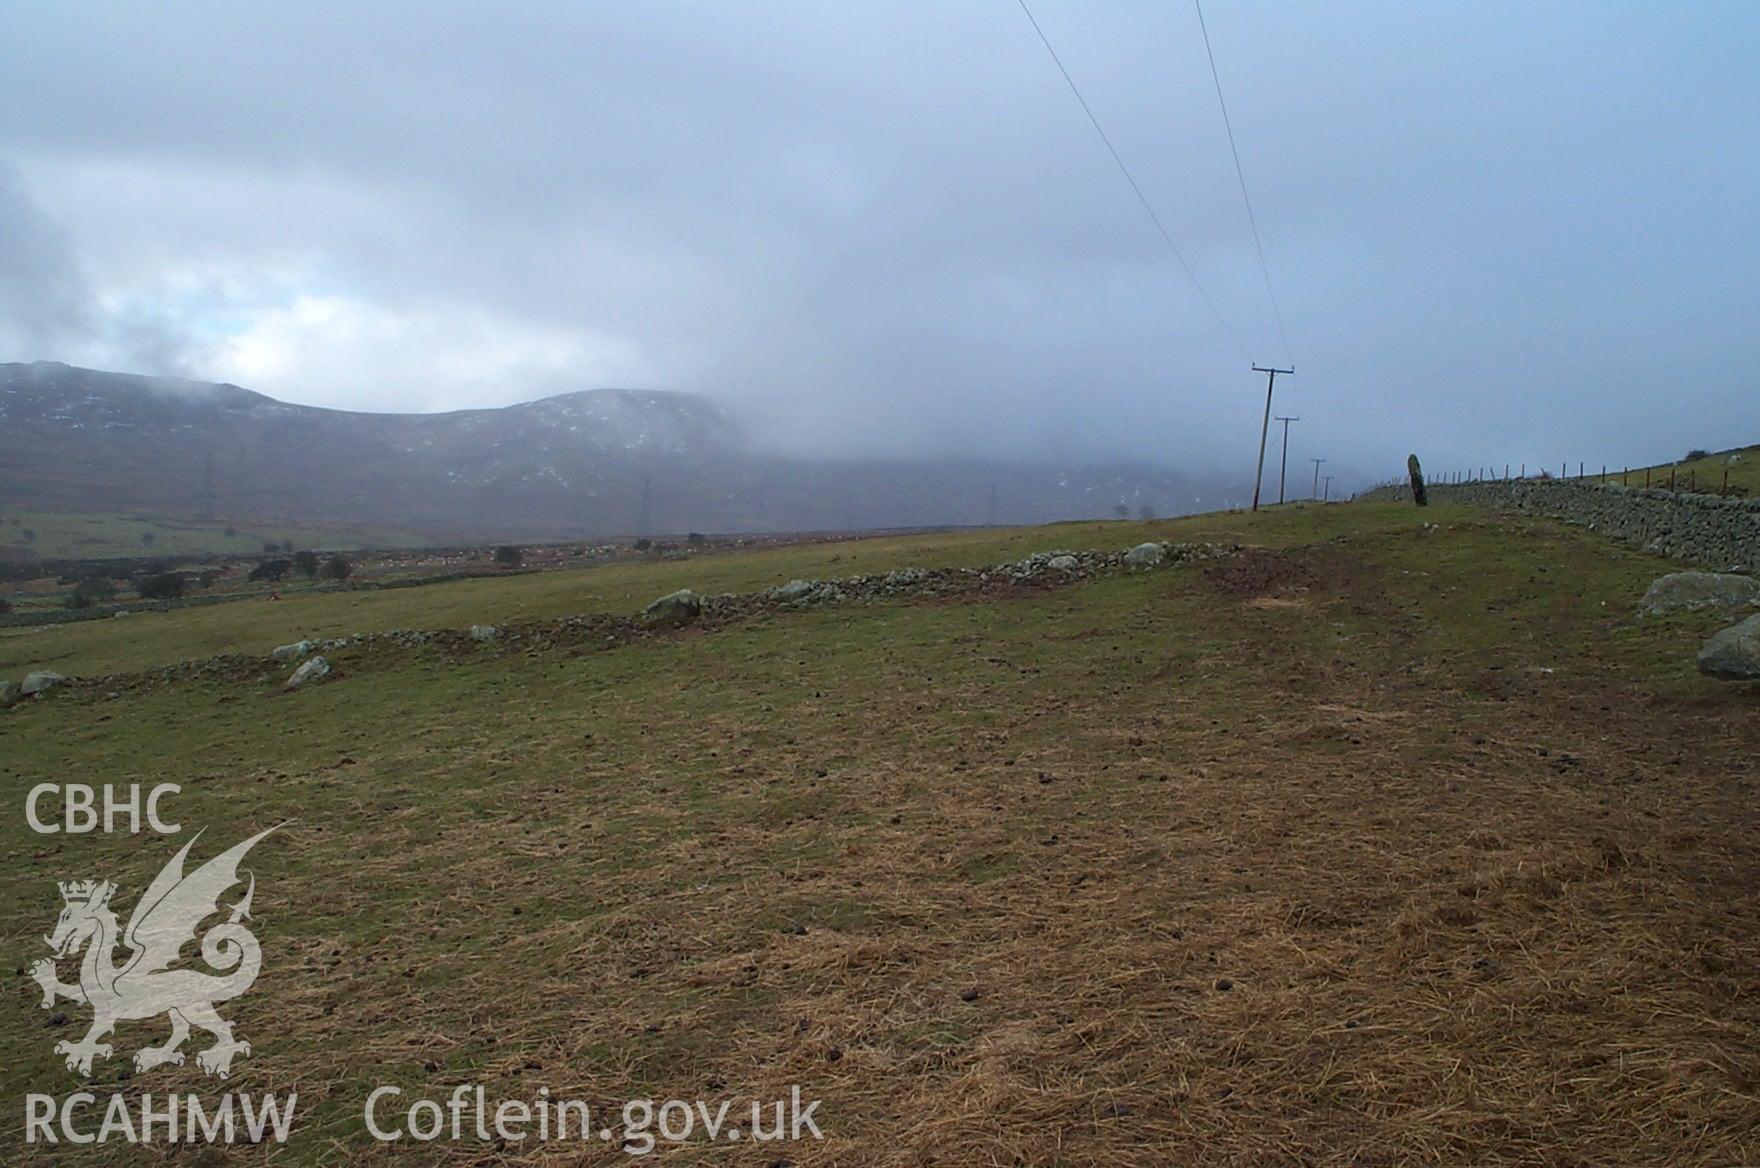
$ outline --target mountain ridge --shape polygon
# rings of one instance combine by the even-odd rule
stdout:
[[[506,406],[416,414],[339,410],[285,402],[235,384],[102,371],[43,361],[0,364],[0,500],[49,509],[360,523],[414,530],[437,538],[801,530],[1056,520],[1104,515],[1120,504],[1169,514],[1225,504],[1214,485],[1186,473],[1138,463],[1083,463],[981,458],[809,458],[762,451],[727,407],[703,394],[617,388],[576,390]]]

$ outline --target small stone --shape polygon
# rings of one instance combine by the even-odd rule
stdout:
[[[770,591],[771,598],[786,603],[807,599],[822,587],[821,582],[805,579],[795,579]]]
[[[67,680],[65,676],[52,671],[34,671],[25,676],[19,689],[20,696],[31,696],[45,691],[63,683]]]
[[[1716,633],[1705,642],[1697,656],[1697,667],[1702,674],[1723,680],[1760,680],[1760,613]]]
[[[1149,542],[1137,545],[1124,554],[1123,561],[1126,566],[1132,568],[1151,568],[1161,564],[1166,557],[1166,551],[1162,544]]]
[[[286,688],[290,690],[298,689],[305,685],[323,678],[331,672],[331,666],[323,656],[313,656],[297,668],[286,683]]]
[[[1760,604],[1760,580],[1745,575],[1699,571],[1686,571],[1664,575],[1652,582],[1640,603],[1641,612],[1651,615],[1674,611],[1688,611],[1717,607],[1733,609]]]
[[[680,627],[694,622],[701,613],[701,602],[697,594],[688,589],[682,589],[656,599],[645,608],[642,615],[643,623],[653,627]]]

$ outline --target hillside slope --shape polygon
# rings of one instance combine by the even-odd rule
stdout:
[[[700,1132],[662,1163],[727,1164],[1754,1164],[1760,948],[1755,693],[1696,675],[1691,650],[1725,618],[1708,611],[1638,619],[1636,601],[1667,562],[1549,522],[1456,508],[1361,504],[1178,520],[872,540],[433,586],[392,595],[175,612],[88,625],[76,673],[239,645],[252,657],[205,673],[71,684],[0,713],[0,773],[16,792],[72,774],[171,784],[182,836],[118,833],[47,843],[16,813],[0,825],[0,940],[15,970],[43,958],[68,875],[101,872],[126,908],[199,827],[199,857],[283,823],[251,856],[262,978],[224,1012],[250,1046],[223,1089],[299,1094],[290,1140],[259,1157],[289,1166],[491,1161],[487,1144],[377,1144],[361,1123],[370,1089],[394,1083],[406,1105],[480,1083],[490,1100],[556,1097],[660,1100],[816,1099],[824,1141],[731,1147]],[[538,637],[540,617],[627,613],[678,586],[710,592],[919,564],[992,563],[1058,547],[1115,551],[1146,537],[1249,544],[1227,559],[921,600],[786,607],[626,639]],[[134,1073],[131,1052],[166,1035],[163,1022],[123,1021],[87,1081],[54,1050],[91,1016],[77,1003],[44,1010],[21,974],[0,1051],[15,1091],[154,1097],[223,1090],[195,1061]],[[295,636],[394,627],[461,630],[451,642],[337,649],[332,679],[290,694],[266,650]],[[16,1123],[0,1131],[0,1161],[78,1165],[138,1163],[139,1147],[24,1148]],[[529,1163],[627,1163],[614,1139],[502,1155]],[[461,634],[476,620],[507,625],[507,637],[483,644]]]
[[[372,414],[291,405],[234,385],[110,373],[41,362],[0,365],[0,501],[19,506],[98,512],[141,512],[188,518],[211,506],[216,516],[363,524],[426,532],[434,538],[690,530],[752,531],[986,523],[994,485],[998,522],[1026,522],[1104,515],[1120,502],[1173,514],[1224,503],[1213,484],[1159,467],[1121,465],[1090,467],[972,460],[848,461],[786,458],[758,451],[725,408],[700,395],[609,389],[581,391],[507,407],[434,414]]]

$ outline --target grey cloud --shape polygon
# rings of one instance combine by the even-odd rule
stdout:
[[[1161,6],[1038,0],[1040,18],[1250,354],[1237,353],[1170,261],[1013,4],[461,5],[165,6],[13,12],[22,35],[0,50],[0,139],[100,284],[144,287],[179,263],[225,272],[286,271],[394,314],[517,323],[539,338],[577,332],[617,356],[574,375],[714,393],[745,409],[775,441],[819,448],[1070,452],[1237,464],[1256,446],[1260,391],[1247,360],[1281,359],[1190,12]],[[1760,112],[1740,46],[1760,20],[1739,5],[1666,12],[1590,5],[1458,7],[1368,3],[1307,9],[1217,7],[1211,28],[1300,370],[1287,389],[1302,450],[1373,475],[1419,447],[1436,466],[1574,458],[1641,461],[1687,446],[1749,440],[1757,241],[1748,206],[1760,172]],[[425,390],[381,373],[409,363],[387,347],[308,354],[307,375],[334,378],[339,361],[369,361],[349,393],[371,408],[428,408],[469,392],[502,401],[573,386],[568,368]],[[147,325],[167,340],[156,360],[200,368],[213,352],[187,321]],[[311,396],[297,369],[262,391]]]
[[[0,343],[15,351],[48,356],[72,339],[85,337],[94,326],[88,290],[83,281],[78,262],[64,231],[32,198],[15,167],[0,165]]]

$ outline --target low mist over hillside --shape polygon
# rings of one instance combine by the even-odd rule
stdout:
[[[287,404],[237,386],[131,375],[38,362],[0,365],[0,461],[7,469],[0,502],[43,508],[371,524],[414,530],[439,539],[500,534],[528,536],[659,532],[795,530],[1041,521],[1112,515],[1119,506],[1169,515],[1228,505],[1248,493],[1244,484],[1212,482],[1202,475],[1143,465],[1076,465],[973,459],[839,461],[765,453],[720,404],[697,395],[612,389],[585,390],[503,408],[428,414],[358,413]]]

